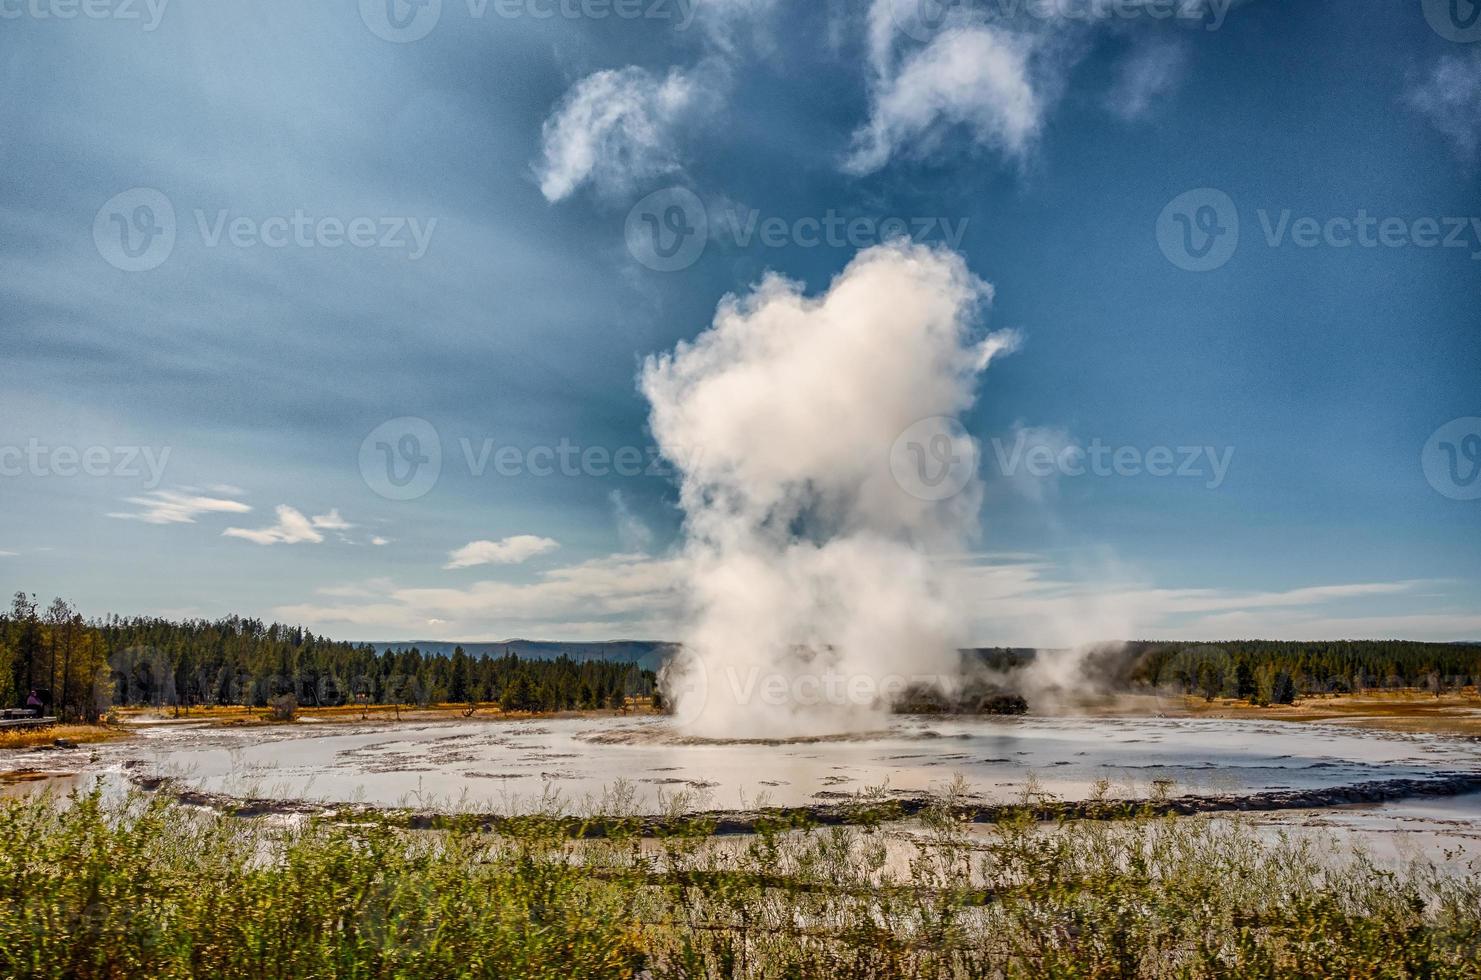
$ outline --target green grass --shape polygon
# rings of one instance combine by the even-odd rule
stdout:
[[[655,977],[1249,977],[1254,976],[1475,977],[1481,969],[1481,887],[1465,865],[1382,870],[1358,856],[1337,863],[1296,842],[1263,842],[1239,821],[1157,818],[1069,823],[1047,829],[1024,817],[975,836],[951,814],[949,798],[917,823],[918,841],[892,853],[883,826],[769,830],[749,838],[711,838],[700,820],[659,839],[638,839],[616,821],[607,836],[572,840],[558,814],[526,816],[493,834],[476,830],[411,831],[384,823],[289,825],[213,814],[142,796],[109,806],[96,794],[62,799],[38,797],[0,802],[0,975],[22,977],[629,977],[645,970]]]

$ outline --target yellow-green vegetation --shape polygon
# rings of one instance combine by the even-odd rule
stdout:
[[[1181,713],[1211,717],[1247,719],[1251,718],[1345,724],[1357,727],[1395,731],[1474,736],[1481,735],[1481,694],[1473,686],[1437,693],[1416,689],[1303,697],[1293,704],[1262,707],[1234,699],[1218,698],[1211,701],[1199,696],[1186,696]]]
[[[1415,866],[1395,874],[1357,858],[1336,862],[1294,842],[1264,843],[1238,821],[1148,818],[1042,827],[1024,818],[1006,821],[982,836],[950,817],[950,799],[919,822],[919,841],[891,849],[882,826],[769,830],[748,838],[711,838],[702,819],[654,841],[633,836],[616,820],[605,837],[571,839],[557,814],[527,816],[493,834],[473,826],[437,832],[411,831],[382,822],[281,824],[208,813],[154,798],[106,804],[97,794],[0,802],[0,975],[74,977],[630,977],[645,969],[653,977],[972,977],[1271,976],[1474,977],[1481,968],[1481,888],[1468,869]]]
[[[81,744],[100,742],[125,737],[131,734],[128,730],[106,725],[75,725],[67,724],[32,728],[0,729],[0,749],[18,749],[51,744],[59,739]]]

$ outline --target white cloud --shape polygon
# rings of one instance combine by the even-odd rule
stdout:
[[[1472,50],[1469,55],[1443,55],[1420,82],[1412,85],[1406,94],[1406,102],[1450,140],[1463,159],[1473,160],[1481,143],[1481,50]]]
[[[1166,99],[1180,83],[1186,71],[1188,59],[1188,48],[1184,42],[1155,39],[1136,46],[1117,66],[1115,80],[1105,99],[1106,105],[1114,114],[1127,121],[1141,120],[1151,115],[1158,101]]]
[[[190,488],[183,487],[171,490],[153,490],[141,496],[125,498],[125,502],[141,509],[133,512],[114,512],[106,515],[111,518],[139,521],[152,524],[194,523],[196,517],[208,513],[248,513],[253,507],[240,501],[205,494]],[[236,488],[217,488],[217,492],[228,493]]]
[[[973,610],[972,644],[1065,647],[1124,638],[1210,640],[1260,636],[1288,639],[1383,638],[1395,636],[1442,641],[1481,636],[1481,609],[1446,597],[1440,584],[1414,580],[1316,585],[1284,590],[1164,589],[1137,579],[1132,573],[1095,559],[1063,565],[1034,554],[995,553],[941,557],[952,593]],[[528,583],[482,581],[461,589],[403,588],[384,578],[317,589],[325,601],[275,608],[274,616],[334,635],[371,638],[416,637],[434,619],[441,639],[492,640],[514,636],[564,640],[591,640],[619,638],[678,639],[687,567],[683,559],[612,555],[546,571]],[[1415,605],[1421,598],[1436,603],[1432,609]]]
[[[458,569],[487,564],[518,564],[558,548],[560,544],[552,539],[531,535],[516,535],[498,541],[482,540],[472,542],[450,553],[450,560],[444,569]]]
[[[330,514],[310,518],[291,506],[279,505],[276,509],[277,521],[275,525],[259,529],[229,528],[223,531],[223,536],[240,538],[261,545],[309,543],[320,543],[325,539],[317,528],[330,526],[319,522],[339,520],[337,510],[331,510]]]
[[[19,556],[19,552],[8,550],[0,550],[0,557],[15,557]]]
[[[899,156],[925,157],[939,149],[950,133],[964,133],[977,147],[994,151],[1021,165],[1037,145],[1048,115],[1066,88],[1075,65],[1104,38],[1116,35],[1115,23],[1138,14],[1159,20],[1166,16],[1164,0],[1095,0],[1056,4],[1030,4],[1015,12],[986,3],[929,3],[916,0],[873,0],[868,17],[866,44],[870,83],[870,117],[856,132],[843,169],[854,174],[874,173]],[[1102,96],[1107,106],[1126,120],[1142,118],[1182,81],[1189,51],[1187,44],[1163,37],[1139,42],[1119,65],[1111,89]],[[1178,7],[1180,22],[1215,31],[1238,0],[1193,0]]]
[[[768,17],[778,0],[696,0],[694,12],[695,18],[702,26],[706,37],[715,48],[727,55],[734,55],[738,46],[738,34],[747,33],[758,47],[769,48],[771,41],[767,27]]]
[[[326,530],[345,530],[355,527],[343,519],[337,508],[332,508],[328,514],[311,517],[311,522],[314,528]]]
[[[462,589],[396,588],[380,580],[319,590],[322,595],[360,600],[286,606],[273,610],[276,617],[343,635],[413,636],[435,620],[440,638],[478,640],[519,636],[562,639],[665,638],[673,636],[680,599],[678,588],[683,572],[679,562],[636,555],[613,555],[545,571],[530,583],[481,581]]]
[[[877,0],[871,23],[871,56],[877,77],[871,95],[871,117],[854,135],[852,148],[844,169],[862,175],[881,169],[893,157],[911,147],[916,153],[937,145],[945,128],[963,126],[978,145],[994,148],[1011,158],[1023,158],[1040,132],[1049,99],[1042,85],[1033,77],[1038,38],[977,24],[950,27],[934,37],[926,47],[907,53],[896,67],[892,28],[879,20],[882,6],[888,19],[890,0]]]
[[[698,28],[687,36],[700,36],[705,54],[689,69],[672,68],[662,76],[638,66],[598,71],[576,81],[556,105],[542,127],[542,155],[533,167],[543,195],[552,203],[563,200],[588,183],[603,197],[619,197],[647,178],[681,173],[682,164],[675,136],[681,126],[703,118],[706,107],[713,107],[728,86],[746,40],[763,52],[771,49],[770,15],[779,0],[698,0],[683,11]],[[689,28],[689,19],[679,26]]]
[[[1414,580],[1316,585],[1282,590],[1250,591],[1210,588],[1168,589],[1149,584],[1116,563],[1098,558],[1068,568],[1036,557],[979,557],[963,560],[952,573],[957,596],[973,610],[976,643],[1069,648],[1109,640],[1142,639],[1222,640],[1245,637],[1293,639],[1389,637],[1399,635],[1419,639],[1453,640],[1469,634],[1463,629],[1441,631],[1444,623],[1459,626],[1478,618],[1476,612],[1428,620],[1431,629],[1406,632],[1404,622],[1418,626],[1412,607],[1421,589],[1434,583]],[[1393,603],[1391,617],[1375,614],[1384,599]]]
[[[662,79],[637,66],[600,71],[579,80],[562,99],[542,128],[542,159],[535,167],[542,194],[551,202],[562,200],[588,182],[604,195],[618,195],[640,179],[679,171],[680,166],[674,140],[675,125],[695,104],[701,83],[675,68]]]
[[[370,538],[370,544],[374,546],[385,546],[391,543],[390,539],[377,535]]]

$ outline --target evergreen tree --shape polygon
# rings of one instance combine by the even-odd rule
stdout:
[[[1292,704],[1296,699],[1296,687],[1292,677],[1287,671],[1277,671],[1273,677],[1270,701],[1276,704]]]
[[[500,708],[504,711],[534,711],[535,698],[532,686],[527,675],[522,672],[516,675],[512,683],[507,686],[500,697]]]
[[[451,701],[462,702],[473,700],[471,693],[469,660],[468,656],[461,646],[456,646],[452,655],[449,674],[448,696]]]

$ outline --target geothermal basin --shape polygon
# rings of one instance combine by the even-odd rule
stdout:
[[[142,726],[136,738],[77,750],[80,775],[115,782],[168,778],[174,786],[228,797],[488,812],[528,809],[554,793],[572,810],[594,805],[622,782],[639,813],[664,813],[677,797],[689,809],[743,810],[761,805],[797,807],[833,803],[877,787],[898,798],[939,792],[959,776],[974,803],[1012,803],[1030,788],[1073,802],[1097,793],[1097,781],[1108,780],[1111,797],[1144,798],[1163,792],[1225,796],[1322,789],[1459,772],[1481,773],[1481,742],[1452,736],[1385,732],[1330,725],[1216,719],[1068,717],[958,718],[901,716],[881,731],[803,740],[700,740],[683,737],[662,717],[297,724],[292,726],[222,728],[190,723]]]

